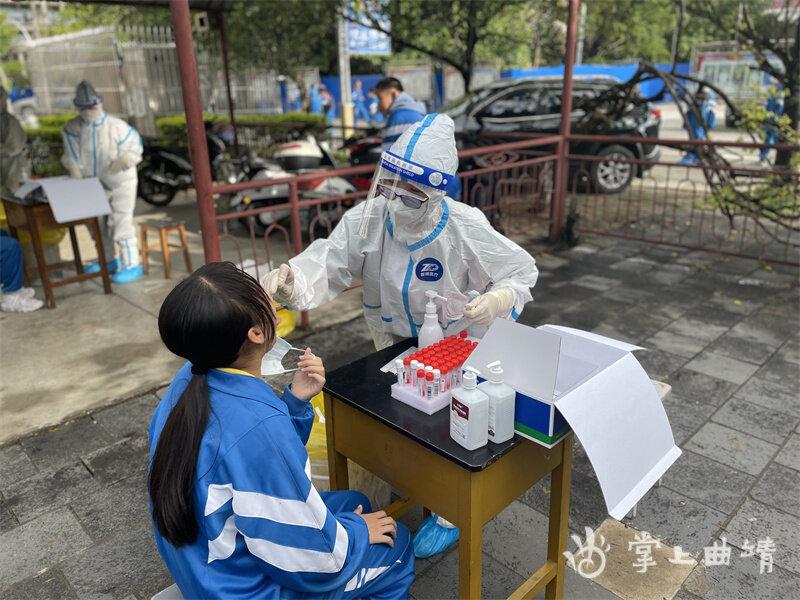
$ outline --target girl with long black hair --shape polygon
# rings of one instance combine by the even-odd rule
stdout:
[[[353,491],[318,493],[311,483],[309,459],[305,449],[315,415],[309,399],[320,392],[325,382],[323,362],[307,349],[298,361],[298,370],[280,398],[259,376],[262,358],[275,342],[276,319],[271,300],[257,281],[230,263],[206,264],[176,286],[163,302],[158,319],[160,336],[169,350],[189,361],[177,374],[153,415],[149,431],[151,455],[149,487],[156,542],[163,558],[185,598],[305,597],[324,598],[406,598],[414,576],[414,561],[408,531],[382,512],[372,513],[365,495]]]

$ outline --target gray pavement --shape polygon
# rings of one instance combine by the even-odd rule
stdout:
[[[647,531],[670,546],[679,546],[698,560],[675,597],[684,600],[742,598],[800,598],[800,554],[795,537],[800,531],[800,316],[797,270],[745,260],[649,244],[586,236],[574,250],[536,254],[542,273],[533,298],[520,320],[533,326],[546,322],[578,327],[636,343],[650,349],[637,355],[650,375],[674,386],[664,404],[683,455],[654,489],[639,504],[637,517],[623,520],[628,529]],[[0,598],[147,598],[171,582],[155,550],[148,517],[145,481],[147,423],[159,396],[154,391],[23,438],[0,447]],[[484,596],[505,597],[526,577],[545,550],[549,482],[545,479],[519,498],[484,529]],[[585,526],[597,528],[608,518],[600,489],[586,454],[576,445],[569,527],[581,535]],[[365,326],[359,319],[308,335],[305,342],[326,358],[329,370],[365,354],[372,349]],[[456,596],[457,550],[420,563],[412,594],[419,599]],[[615,598],[615,593],[568,570],[568,598]],[[775,542],[773,573],[759,574],[759,557],[741,557],[744,548],[768,537]],[[704,565],[704,548],[724,538],[733,551],[729,566]],[[607,574],[604,583],[625,597],[622,579],[638,576],[632,567]]]

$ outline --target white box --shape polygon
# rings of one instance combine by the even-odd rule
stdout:
[[[610,516],[621,520],[682,453],[675,443],[666,413],[651,380],[631,352],[639,347],[591,333],[560,326],[544,325],[536,329],[498,318],[493,324],[465,364],[483,373],[487,364],[497,360],[502,361],[506,383],[517,391],[515,426],[516,432],[550,448],[572,428],[582,444],[600,482]]]

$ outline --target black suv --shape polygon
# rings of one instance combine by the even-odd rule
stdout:
[[[562,84],[562,77],[536,77],[497,81],[480,88],[445,106],[442,111],[453,118],[460,149],[487,144],[479,138],[488,132],[494,144],[501,142],[503,133],[530,133],[538,136],[559,133]],[[573,86],[572,132],[577,133],[657,138],[661,124],[660,111],[651,109],[646,103],[631,104],[621,118],[613,120],[601,127],[587,125],[587,114],[597,105],[593,101],[599,93],[619,83],[617,79],[606,77],[575,78]],[[604,160],[586,162],[581,172],[589,173],[590,181],[584,183],[583,188],[604,193],[622,192],[635,176],[641,177],[649,165],[632,164],[618,161],[626,159],[658,160],[660,152],[657,145],[601,142],[571,142],[570,154],[603,156]],[[570,168],[574,175],[580,168],[580,161],[573,161]]]

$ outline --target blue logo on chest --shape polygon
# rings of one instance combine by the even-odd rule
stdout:
[[[443,268],[441,263],[437,259],[431,258],[423,258],[417,265],[415,271],[418,279],[425,282],[432,282],[439,281],[443,276]]]

